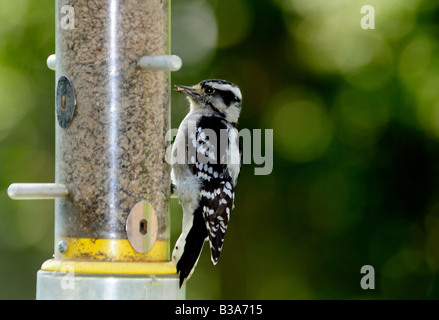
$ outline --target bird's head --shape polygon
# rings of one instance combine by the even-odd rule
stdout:
[[[176,86],[177,91],[186,95],[191,104],[191,111],[204,110],[210,111],[216,115],[224,118],[231,123],[237,123],[241,109],[241,105],[242,95],[240,89],[235,84],[222,80],[212,79],[210,80],[205,80],[191,87],[185,86]]]

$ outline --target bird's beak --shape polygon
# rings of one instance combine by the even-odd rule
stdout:
[[[196,98],[200,96],[200,94],[195,87],[182,86],[178,85],[176,87],[175,85],[175,90],[178,92],[182,93],[189,96],[189,97]]]

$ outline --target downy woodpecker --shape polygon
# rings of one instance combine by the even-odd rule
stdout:
[[[179,153],[185,155],[172,166],[172,181],[175,187],[183,212],[182,232],[176,243],[172,255],[172,261],[176,266],[180,281],[180,286],[192,275],[202,250],[205,240],[209,239],[211,258],[213,265],[217,263],[223,247],[224,237],[230,220],[231,212],[234,206],[235,190],[241,167],[241,152],[239,146],[238,132],[236,125],[240,114],[242,97],[240,89],[232,83],[222,80],[205,80],[192,87],[182,86],[176,86],[177,91],[186,95],[190,103],[190,111],[180,125],[171,151],[175,157]]]

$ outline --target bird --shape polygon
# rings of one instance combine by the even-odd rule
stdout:
[[[179,126],[172,148],[172,154],[178,158],[177,154],[183,155],[172,165],[171,180],[183,210],[182,230],[173,250],[172,255],[172,261],[176,267],[179,280],[180,287],[191,277],[198,262],[205,241],[209,241],[211,262],[216,265],[222,252],[225,234],[227,230],[234,205],[235,191],[242,164],[242,153],[239,143],[237,124],[241,110],[242,95],[238,86],[228,81],[216,79],[207,79],[193,86],[176,86],[176,91],[185,95],[190,102],[190,110]]]

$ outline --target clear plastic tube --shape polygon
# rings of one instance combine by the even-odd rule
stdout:
[[[167,0],[79,0],[74,3],[72,11],[68,1],[56,1],[56,80],[63,76],[68,77],[73,86],[76,102],[73,118],[65,128],[56,123],[56,182],[65,185],[69,192],[69,197],[55,200],[55,258],[113,261],[144,261],[169,259],[169,218],[168,205],[170,188],[169,167],[165,160],[166,143],[165,135],[170,126],[170,87],[169,72],[144,70],[139,65],[139,60],[144,56],[168,55],[169,46],[169,13]],[[157,217],[156,242],[162,242],[153,255],[122,254],[127,240],[126,223],[128,216],[135,205],[143,201],[150,203]],[[68,239],[70,253],[74,251],[75,255],[57,252],[58,241]],[[84,240],[89,244],[105,241],[104,252],[97,253],[84,245]],[[66,21],[66,14],[74,15],[72,19]],[[123,240],[123,246],[118,245],[118,240]]]

